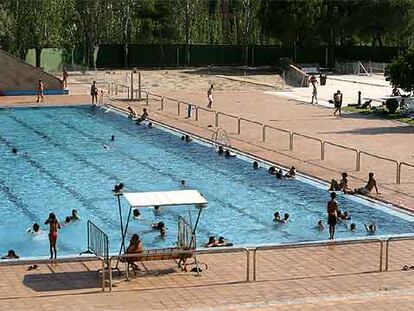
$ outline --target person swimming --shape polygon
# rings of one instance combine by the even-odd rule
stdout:
[[[339,209],[338,211],[338,219],[343,220],[351,220],[351,216],[350,216],[349,212],[345,211],[342,213]]]
[[[274,220],[274,221],[280,224],[284,224],[289,222],[289,217],[290,217],[288,213],[286,213],[285,212],[284,217],[283,219],[280,218],[280,214],[278,218],[277,219],[276,214]]]
[[[181,180],[180,185],[181,188],[186,188],[187,186],[187,184],[185,180]]]
[[[254,161],[253,164],[253,168],[254,170],[258,170],[259,168],[259,163],[256,161]]]
[[[150,128],[154,127],[153,126],[153,123],[152,122],[148,122],[148,123],[147,127]]]
[[[282,168],[281,170],[280,168],[276,174],[275,174],[277,179],[283,179],[284,177]]]
[[[225,240],[224,237],[219,237],[218,241],[211,247],[228,247],[233,246],[233,243],[230,242]]]
[[[76,209],[72,209],[71,215],[70,218],[72,220],[80,220],[80,217],[77,210]]]
[[[42,232],[39,225],[40,224],[34,223],[31,229],[30,227],[27,231],[29,233],[34,234],[36,235],[41,233]]]
[[[371,221],[370,225],[364,224],[365,229],[366,227],[367,232],[371,234],[375,234],[375,233],[377,229],[377,227],[375,221]]]
[[[16,148],[12,148],[12,152],[13,154],[17,154],[18,153],[18,149]]]
[[[222,146],[219,146],[218,151],[217,151],[219,155],[223,155],[224,154],[224,150]]]
[[[114,195],[122,193],[124,186],[124,184],[122,183],[115,185],[113,191],[116,194]]]
[[[291,179],[295,178],[296,174],[296,170],[294,166],[292,166],[289,171],[289,173],[288,171],[285,175],[285,178]]]
[[[162,214],[162,208],[161,210],[160,206],[154,206],[154,213],[157,217],[158,216]]]
[[[323,220],[319,220],[316,227],[319,231],[323,231],[325,230],[325,226]]]
[[[355,223],[351,223],[350,227],[350,231],[355,231],[356,229],[356,224]]]
[[[217,243],[215,238],[214,236],[210,236],[208,241],[205,245],[205,247],[212,247]]]
[[[71,222],[71,218],[72,217],[68,216],[64,219],[66,220],[60,224],[62,227],[66,226]]]
[[[133,212],[133,218],[137,220],[141,218],[141,216],[142,216],[140,211],[138,209],[134,209]]]
[[[115,141],[115,136],[113,135],[111,135],[111,141]]]
[[[18,259],[20,258],[13,249],[9,249],[11,250],[8,250],[8,252],[6,256],[1,257],[1,259]]]
[[[226,149],[225,152],[225,157],[227,158],[231,157],[235,157],[237,156],[229,151],[231,150]]]
[[[155,223],[154,222],[151,226],[152,229],[157,230],[161,230],[161,228],[165,228],[165,226],[164,222],[160,221],[162,222]]]
[[[192,139],[189,135],[185,135],[185,142],[187,142],[187,143],[192,141]]]
[[[280,213],[279,212],[275,212],[274,215],[273,221],[275,222],[279,222],[281,219]]]
[[[272,175],[276,175],[276,168],[273,166],[271,166],[270,168],[269,166],[268,173]]]

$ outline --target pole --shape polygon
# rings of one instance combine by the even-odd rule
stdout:
[[[121,235],[122,241],[118,255],[121,255],[123,249],[125,253],[124,240],[125,240],[124,235],[124,230],[122,217],[122,213],[120,197],[123,194],[119,193],[116,193],[118,206],[119,212],[120,221]],[[115,269],[119,270],[118,268],[118,264],[120,259],[118,257]]]
[[[141,72],[139,72],[138,75],[138,101],[141,101]]]
[[[132,69],[131,74],[131,93],[130,91],[131,100],[133,100],[133,78],[134,74],[133,76],[134,73]]]

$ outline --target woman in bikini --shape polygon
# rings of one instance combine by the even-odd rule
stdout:
[[[48,219],[44,223],[49,225],[49,233],[50,251],[50,255],[51,253],[50,259],[56,259],[57,257],[57,251],[56,247],[58,235],[58,229],[62,229],[54,213],[50,213]]]

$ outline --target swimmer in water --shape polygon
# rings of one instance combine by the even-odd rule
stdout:
[[[236,157],[236,155],[231,153],[230,150],[226,149],[228,150],[225,150],[225,157],[228,158],[232,157]]]
[[[325,226],[324,225],[323,220],[319,220],[316,227],[319,231],[323,231],[325,230]]]
[[[1,259],[19,259],[19,257],[13,249],[10,249],[7,254],[6,256],[1,257]]]
[[[223,155],[224,154],[224,150],[222,146],[219,146],[218,151],[217,151],[219,155]]]
[[[226,247],[233,246],[233,243],[230,242],[225,240],[224,237],[219,237],[218,241],[212,246],[215,247]]]
[[[276,175],[276,168],[273,166],[271,166],[270,168],[269,166],[268,173],[272,175]]]
[[[273,221],[275,222],[279,222],[281,219],[280,213],[279,212],[275,212],[274,215]]]
[[[112,134],[111,139],[112,142],[115,141],[115,136],[113,135]]]
[[[152,122],[149,122],[147,126],[149,127],[147,128],[152,128],[153,125]]]
[[[141,218],[141,216],[142,216],[140,211],[138,209],[134,209],[133,212],[133,218],[137,220]]]
[[[64,219],[66,220],[62,223],[61,224],[62,227],[67,226],[71,221],[71,220],[70,216],[68,216]]]
[[[282,168],[281,170],[280,168],[276,174],[276,178],[279,179],[283,179],[284,177]]]
[[[289,172],[285,174],[285,178],[291,179],[295,178],[296,174],[296,170],[294,166],[292,166],[289,171]]]
[[[76,209],[72,209],[71,215],[70,218],[72,220],[80,220],[80,217],[77,210]]]
[[[366,227],[367,232],[371,234],[375,234],[375,233],[377,229],[376,223],[373,220],[369,225],[365,224],[364,225],[365,229]]]
[[[189,135],[185,135],[185,142],[187,142],[187,143],[192,141],[192,139]]]
[[[186,188],[187,187],[186,182],[185,180],[181,180],[180,184],[181,188]]]
[[[354,223],[353,222],[350,226],[350,231],[355,231],[356,229],[356,224]]]
[[[217,243],[214,236],[210,236],[209,239],[209,240],[205,245],[205,247],[213,247]]]
[[[253,164],[253,168],[254,170],[258,170],[259,168],[259,163],[256,161],[254,161]]]
[[[32,227],[33,228],[30,228],[27,230],[29,234],[30,233],[36,235],[41,233],[42,232],[39,225],[40,224],[34,223]]]
[[[18,153],[18,149],[16,148],[12,148],[12,152],[13,154],[17,154]]]

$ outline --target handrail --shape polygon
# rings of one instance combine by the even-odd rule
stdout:
[[[411,240],[414,240],[414,236],[401,236],[399,237],[391,237],[386,240],[385,260],[385,267],[384,271],[388,271],[389,265],[389,245],[391,241]]]
[[[398,185],[399,173],[399,165],[398,161],[381,156],[376,155],[363,151],[359,151],[359,163],[358,167],[360,168],[361,156],[363,154],[376,158],[391,162],[396,164],[396,182]]]
[[[193,254],[197,255],[208,254],[213,254],[232,253],[241,252],[246,253],[246,282],[250,282],[250,250],[245,247],[219,247],[215,248],[208,249],[192,250],[180,250],[177,247],[177,251],[181,254],[185,255],[186,254]],[[109,262],[109,290],[111,291],[113,287],[112,284],[112,266],[111,264],[113,260],[117,260],[125,258],[136,258],[149,256],[144,253],[140,254],[139,252],[134,254],[129,254],[115,255],[110,257]],[[151,252],[151,249],[147,250]]]
[[[359,160],[358,154],[358,150],[355,148],[353,148],[349,147],[334,143],[327,141],[323,141],[323,144],[322,149],[323,147],[322,160],[326,159],[325,158],[325,144],[326,144],[338,147],[344,149],[354,151],[356,152],[356,161],[355,166],[356,164],[356,170],[358,170],[358,158]]]
[[[52,261],[49,259],[18,259],[4,260],[0,261],[0,266],[16,266],[27,265],[40,264],[63,263],[85,262],[96,261],[101,261],[102,267],[101,265],[102,273],[102,282],[101,286],[103,293],[105,290],[105,280],[106,282],[105,273],[105,260],[102,256],[95,256],[81,257],[66,257],[55,259]]]
[[[293,150],[294,143],[294,135],[301,137],[303,137],[311,140],[318,141],[320,144],[320,148],[321,160],[325,159],[323,153],[324,155],[323,141],[321,139],[310,136],[303,134],[298,133],[296,132],[292,132],[291,137],[291,143],[292,149],[290,150]]]
[[[382,267],[383,263],[383,240],[376,238],[368,239],[343,240],[321,241],[303,242],[287,244],[283,244],[270,246],[260,246],[256,247],[253,251],[253,281],[256,281],[257,275],[257,254],[256,256],[257,251],[262,250],[288,249],[297,248],[309,247],[322,246],[328,247],[334,245],[362,244],[373,243],[380,243],[380,252],[379,267],[379,271],[383,271]]]
[[[406,166],[414,168],[414,165],[404,162],[400,162],[398,166],[397,180],[397,184],[400,184],[401,182],[401,172],[402,166]]]
[[[376,158],[385,160],[393,162],[397,164],[397,170],[396,183],[399,184],[401,183],[401,170],[402,166],[414,167],[414,165],[404,162],[399,163],[398,161],[380,156],[375,155],[364,151],[358,151],[358,149],[345,146],[303,134],[283,129],[278,128],[256,121],[251,120],[246,118],[236,116],[218,111],[216,111],[193,104],[191,104],[195,109],[196,112],[195,121],[199,121],[199,110],[203,110],[207,112],[211,112],[215,114],[215,123],[218,128],[219,122],[218,118],[220,114],[226,115],[226,116],[234,118],[238,120],[238,134],[241,134],[241,122],[244,121],[248,122],[262,126],[262,141],[265,142],[266,140],[266,128],[270,128],[291,134],[290,135],[290,150],[293,150],[294,135],[299,136],[313,140],[321,142],[321,160],[325,160],[325,144],[336,146],[344,149],[351,150],[356,152],[356,171],[360,171],[361,161],[361,154],[365,154]],[[180,103],[191,105],[186,102],[182,102],[176,99],[155,94],[147,91],[141,90],[146,96],[146,105],[149,105],[149,95],[151,95],[160,98],[161,102],[161,110],[163,110],[163,98],[169,100],[178,102],[177,110],[180,115]],[[112,82],[108,82],[108,89],[110,94]]]

